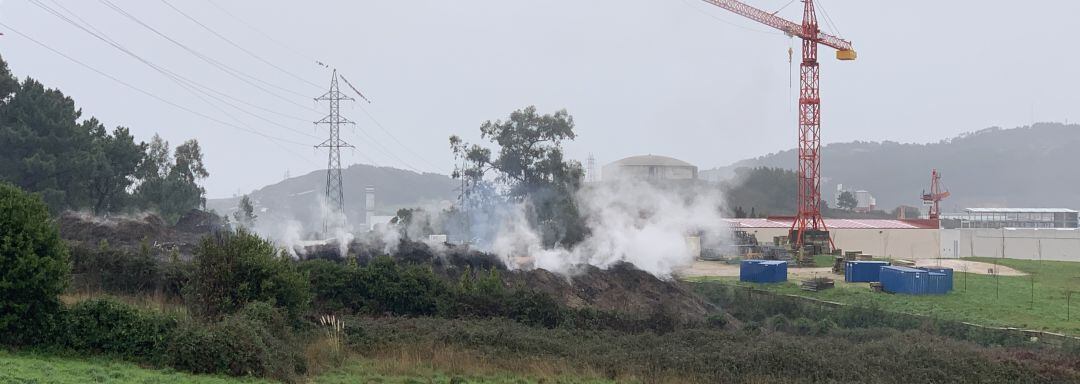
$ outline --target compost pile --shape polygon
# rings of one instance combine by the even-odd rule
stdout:
[[[73,245],[87,247],[98,247],[104,243],[111,247],[130,250],[136,250],[146,246],[156,251],[159,255],[169,252],[176,252],[185,259],[191,255],[195,247],[203,236],[223,226],[221,219],[213,214],[197,210],[193,210],[182,216],[174,226],[170,226],[160,217],[155,214],[149,213],[101,218],[82,212],[66,212],[59,217],[58,224],[61,237]]]
[[[604,269],[589,265],[578,266],[573,273],[559,274],[542,269],[520,270],[508,270],[504,263],[495,255],[460,246],[433,247],[421,242],[401,241],[391,253],[395,259],[409,263],[431,265],[438,274],[454,280],[466,270],[475,271],[493,269],[500,270],[504,284],[509,287],[520,286],[550,295],[562,304],[572,308],[590,308],[599,310],[648,315],[661,309],[677,314],[687,320],[700,320],[705,318],[714,308],[691,291],[685,284],[678,281],[661,279],[628,263],[619,263]],[[386,253],[385,244],[359,239],[348,246],[348,255],[357,257],[360,263],[364,263],[371,258]],[[305,253],[307,258],[326,258],[340,260],[338,244],[327,244],[308,247]]]

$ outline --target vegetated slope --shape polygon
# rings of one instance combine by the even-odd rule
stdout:
[[[906,144],[894,142],[865,142],[835,143],[824,146],[822,153],[822,197],[832,205],[832,194],[839,182],[847,188],[866,189],[876,197],[878,206],[888,210],[900,204],[918,206],[920,193],[929,187],[931,169],[937,168],[943,175],[942,181],[953,195],[944,202],[946,212],[966,207],[1080,207],[1080,173],[1075,171],[1076,150],[1080,147],[1080,124],[1038,123],[1034,125],[1010,129],[990,128],[929,144]],[[729,166],[701,172],[703,178],[724,179],[733,175],[736,168],[762,166],[795,169],[797,152],[793,149],[737,162]]]
[[[619,312],[634,315],[649,315],[662,311],[673,314],[681,320],[702,321],[710,313],[717,309],[689,289],[684,282],[676,280],[663,280],[628,263],[619,263],[603,269],[588,265],[582,265],[569,275],[557,274],[543,269],[521,270],[508,270],[498,256],[462,246],[449,246],[444,249],[434,249],[426,243],[403,240],[390,255],[401,262],[430,266],[438,274],[456,282],[465,271],[478,271],[497,270],[505,286],[520,287],[550,295],[556,302],[569,308]],[[363,262],[384,253],[385,245],[371,239],[362,238],[350,244],[348,253]],[[305,251],[306,258],[322,258],[341,261],[336,244],[309,246]]]
[[[367,186],[375,186],[376,215],[392,215],[398,208],[415,206],[421,204],[455,199],[457,183],[447,176],[433,173],[418,173],[394,168],[356,164],[342,170],[345,212],[350,222],[363,222],[366,209],[364,191]],[[317,170],[304,175],[291,178],[261,188],[250,193],[260,217],[292,218],[306,223],[321,220],[319,198],[325,194],[326,170]],[[237,206],[240,197],[207,200],[207,208],[222,214],[230,214]]]

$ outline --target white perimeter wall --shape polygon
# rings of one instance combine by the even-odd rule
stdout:
[[[887,257],[903,259],[923,259],[944,257],[939,246],[941,233],[936,229],[829,229],[835,246],[846,251],[861,251],[865,254],[881,257]],[[771,244],[775,236],[788,236],[788,228],[741,228],[750,233],[756,235],[759,242]]]
[[[1080,230],[1075,229],[941,229],[941,254],[944,258],[977,256],[984,257],[1001,257],[1017,259],[1042,260],[1072,261],[1080,263]]]

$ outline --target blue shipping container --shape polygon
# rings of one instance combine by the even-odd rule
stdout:
[[[882,267],[880,276],[883,290],[887,292],[916,295],[935,294],[943,294],[948,293],[951,289],[952,282],[951,275],[945,273],[931,272],[924,269],[920,269],[896,266]]]
[[[743,260],[740,264],[740,281],[746,282],[763,283],[770,283],[787,281],[787,261],[757,260]]]
[[[885,261],[847,261],[845,265],[845,281],[850,282],[876,282],[880,281],[880,276],[881,268],[891,264]]]
[[[944,285],[942,293],[946,293],[952,291],[954,286],[953,284],[954,278],[954,271],[952,268],[940,267],[922,267],[920,268],[929,271],[927,272],[942,273],[946,275],[943,279],[944,281]]]

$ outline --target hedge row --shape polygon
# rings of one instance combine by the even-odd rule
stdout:
[[[35,345],[36,348],[58,351],[72,351],[81,354],[97,354],[196,373],[211,373],[238,376],[249,375],[274,378],[288,382],[297,381],[306,371],[305,361],[299,352],[302,348],[283,311],[266,303],[253,302],[234,314],[213,322],[202,322],[190,319],[179,319],[174,315],[139,309],[113,299],[95,299],[82,302],[61,311],[52,327],[51,336],[48,341]]]

